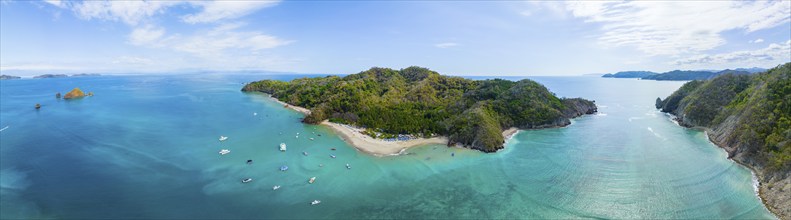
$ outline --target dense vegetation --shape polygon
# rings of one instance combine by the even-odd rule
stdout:
[[[675,70],[662,73],[658,73],[647,71],[629,71],[619,72],[612,74],[606,74],[601,77],[608,78],[638,78],[652,80],[704,80],[713,78],[717,76],[729,74],[740,75],[747,75],[761,71],[765,71],[765,69],[757,68],[737,68],[739,69],[732,70],[728,69],[720,71],[702,71],[680,70]]]
[[[727,69],[720,71],[716,72],[706,71],[686,71],[676,70],[672,71],[644,77],[641,79],[662,80],[703,80],[710,79],[717,76],[729,74],[736,75],[752,74],[746,71],[740,71]]]
[[[735,152],[743,153],[749,157],[754,158],[751,162],[759,166],[778,171],[789,171],[791,167],[791,63],[787,63],[763,73],[748,75],[725,74],[707,81],[692,81],[687,83],[678,90],[664,100],[657,99],[657,108],[661,108],[663,112],[670,112],[677,115],[681,124],[687,126],[701,126],[711,128],[714,132],[724,134],[719,142],[736,147]]]
[[[266,80],[249,83],[242,90],[268,93],[282,101],[294,105],[309,108],[312,112],[303,121],[307,123],[319,123],[324,120],[349,124],[368,128],[369,133],[380,133],[387,137],[397,134],[409,134],[418,136],[447,135],[453,145],[455,143],[489,152],[502,148],[503,141],[502,130],[509,127],[536,128],[564,126],[569,123],[569,118],[596,111],[595,103],[589,100],[558,98],[542,85],[527,79],[515,82],[501,79],[485,80],[471,80],[458,77],[443,76],[426,68],[414,67],[398,70],[383,68],[372,68],[366,71],[342,77],[334,76],[295,79],[289,82]]]
[[[606,74],[601,77],[610,78],[641,78],[657,74],[657,73],[649,71],[621,71],[623,72],[619,72],[612,74]]]

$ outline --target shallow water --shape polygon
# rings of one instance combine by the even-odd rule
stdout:
[[[428,146],[409,149],[407,155],[380,158],[357,152],[325,127],[300,124],[301,115],[284,108],[261,95],[240,93],[242,83],[265,78],[288,80],[300,76],[199,74],[168,76],[115,76],[49,79],[0,80],[0,128],[8,126],[0,135],[0,218],[11,218],[280,218],[774,218],[762,205],[755,195],[750,171],[726,159],[726,154],[707,140],[703,132],[681,128],[653,108],[654,98],[667,96],[683,83],[585,77],[532,77],[560,96],[593,98],[600,107],[600,114],[579,118],[566,128],[522,131],[509,141],[505,150],[492,154],[441,146]],[[56,100],[54,94],[67,92],[75,86],[97,95],[73,101]],[[282,141],[289,145],[286,153],[276,150]],[[216,153],[221,149],[229,149],[232,153],[222,156]],[[291,168],[283,173],[277,169],[285,164]],[[323,201],[319,206],[308,205],[315,199]],[[308,178],[317,177],[316,184],[307,184]],[[220,135],[229,136],[228,141],[217,141]],[[240,183],[246,177],[255,179],[250,183]],[[40,102],[43,108],[37,111],[32,106]],[[272,185],[282,185],[279,190],[273,192]]]

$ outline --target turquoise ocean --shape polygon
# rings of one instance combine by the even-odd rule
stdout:
[[[709,142],[703,132],[680,127],[653,107],[656,97],[666,97],[684,83],[626,79],[607,79],[591,76],[567,77],[527,77],[543,84],[559,96],[593,98],[599,107],[599,113],[578,118],[566,128],[521,131],[506,143],[506,149],[490,154],[438,145],[413,148],[402,156],[377,157],[356,151],[326,127],[302,124],[300,114],[282,107],[261,94],[239,92],[244,83],[262,79],[288,80],[313,75],[202,74],[85,77],[8,80],[0,81],[0,165],[0,218],[53,218],[86,219],[143,218],[147,219],[310,218],[642,218],[731,218],[774,219],[755,194],[754,179],[750,170],[727,159],[724,151]],[[67,101],[55,99],[55,92],[65,93],[76,86],[96,96]],[[287,143],[288,152],[277,151],[280,142]],[[228,149],[232,152],[220,157],[219,149]],[[241,183],[242,178],[254,178],[251,183]],[[312,200],[322,200],[320,205],[309,205]],[[43,106],[39,111],[32,108],[37,102]],[[290,168],[285,172],[278,170],[283,164]],[[309,177],[316,177],[315,184],[308,184]],[[225,142],[217,140],[221,135],[229,137]],[[525,77],[505,77],[514,81]],[[283,186],[273,191],[273,185]]]

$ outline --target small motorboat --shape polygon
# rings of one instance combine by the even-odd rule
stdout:
[[[451,156],[455,157],[455,153],[451,153]]]
[[[320,134],[316,135],[319,136],[323,136]]]
[[[246,163],[249,165],[253,163],[253,160],[250,159],[249,161],[248,159]]]
[[[224,141],[228,139],[228,137],[224,136],[220,136],[219,141]]]
[[[309,140],[313,141],[315,139],[313,138],[309,138]]]
[[[332,158],[336,158],[336,156],[332,154],[330,154],[331,159]]]
[[[276,186],[273,186],[273,190],[276,190],[280,188],[282,186],[278,185],[274,185]]]
[[[319,164],[319,167],[323,167],[324,165],[323,164]]]
[[[221,149],[219,152],[220,155],[224,155],[230,153],[231,151],[227,149]]]
[[[347,169],[351,169],[350,163],[349,165],[347,162],[346,167]]]
[[[294,137],[298,139],[300,137],[298,135]]]
[[[254,111],[253,116],[257,116],[257,113],[255,112]]]
[[[301,153],[305,156],[308,156],[308,153],[304,151]]]
[[[315,182],[316,177],[311,177],[308,182],[311,184]]]
[[[254,179],[250,178],[246,178],[242,180],[242,183],[248,183],[252,181]]]
[[[279,150],[284,152],[288,149],[287,148],[285,143],[281,143],[279,146]]]
[[[287,171],[288,170],[288,166],[284,165],[280,167],[280,171]]]
[[[331,148],[331,150],[335,151],[337,149],[335,148]]]
[[[310,203],[312,205],[316,205],[322,202],[319,200],[315,200]]]

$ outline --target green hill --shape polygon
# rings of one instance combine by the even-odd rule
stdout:
[[[791,185],[791,123],[791,63],[787,63],[762,73],[752,75],[736,74],[725,74],[706,81],[691,81],[663,100],[658,98],[656,106],[663,111],[674,114],[681,125],[689,127],[701,127],[706,129],[711,140],[728,151],[729,157],[754,169],[759,177],[761,194],[768,207],[782,218],[791,218],[791,194],[788,189]]]
[[[242,91],[267,93],[280,100],[290,104],[307,108],[313,112],[302,121],[309,123],[319,123],[326,120],[366,127],[369,133],[377,132],[386,137],[392,137],[398,134],[409,134],[426,138],[435,134],[449,137],[449,145],[458,144],[488,152],[492,152],[502,148],[504,141],[501,133],[505,128],[516,127],[525,129],[564,126],[570,123],[569,119],[585,114],[590,114],[596,111],[596,106],[591,100],[558,98],[542,85],[531,80],[510,81],[501,79],[487,80],[471,80],[458,77],[444,76],[425,68],[417,67],[410,67],[399,70],[384,68],[372,68],[366,71],[342,77],[332,76],[313,78],[301,78],[286,82],[274,80],[264,80],[246,84]]]

